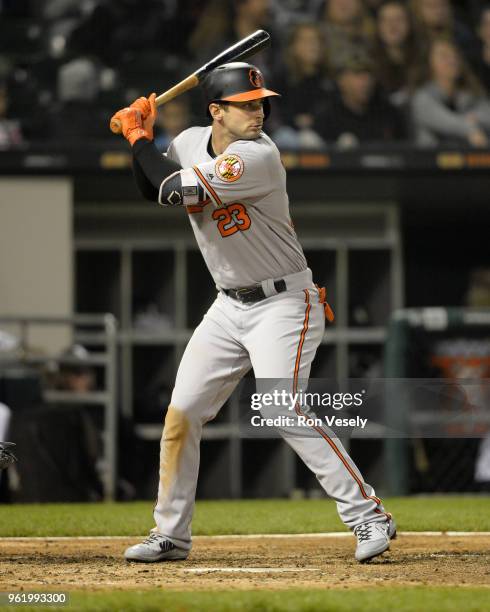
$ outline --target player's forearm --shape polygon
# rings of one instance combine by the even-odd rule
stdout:
[[[134,155],[133,158],[133,173],[135,180],[137,186],[142,196],[146,199],[155,203],[158,199],[158,191],[147,177],[138,161]]]
[[[162,155],[153,142],[143,138],[135,142],[132,148],[134,161],[134,170],[136,181],[140,190],[145,197],[153,201],[157,201],[160,187],[165,180],[173,174],[181,170],[181,166],[175,162]]]

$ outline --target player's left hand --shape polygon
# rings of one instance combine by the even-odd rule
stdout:
[[[129,107],[140,111],[141,112],[144,124],[144,129],[151,135],[151,139],[153,139],[153,128],[156,118],[157,114],[156,101],[156,94],[152,93],[148,98],[142,97],[139,98],[132,103]]]
[[[0,471],[8,467],[17,460],[11,449],[15,446],[15,443],[7,442],[0,442]]]
[[[120,120],[123,135],[133,147],[135,142],[141,138],[147,138],[149,141],[153,139],[152,129],[150,132],[146,131],[141,111],[130,107],[126,107],[116,113],[111,119],[111,123],[115,120]]]

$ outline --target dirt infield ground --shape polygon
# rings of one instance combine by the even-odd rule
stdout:
[[[353,537],[343,538],[270,538],[266,536],[248,539],[200,537],[196,540],[192,553],[187,561],[153,564],[129,564],[122,559],[122,553],[127,545],[134,543],[136,539],[34,540],[14,541],[0,540],[0,591],[36,590],[105,589],[141,589],[159,587],[182,590],[219,589],[258,589],[358,587],[380,585],[388,586],[447,585],[490,586],[490,536],[402,536],[391,544],[391,550],[369,564],[359,565],[353,558],[355,541]]]

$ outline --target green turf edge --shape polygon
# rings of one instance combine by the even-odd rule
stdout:
[[[146,502],[82,504],[21,504],[0,506],[0,537],[13,536],[132,536],[146,534],[154,524],[152,516],[153,504]],[[339,519],[334,502],[328,499],[305,500],[271,499],[267,500],[217,500],[197,502],[192,528],[194,535],[269,533],[305,533],[346,531],[345,527]],[[384,500],[386,509],[393,513],[400,531],[490,531],[490,496],[430,496],[424,497],[388,498]]]
[[[449,612],[483,612],[489,609],[490,588],[456,587],[377,587],[359,589],[353,588],[316,590],[293,589],[270,591],[257,590],[193,591],[167,591],[154,589],[141,591],[103,591],[88,593],[74,592],[70,594],[70,603],[57,609],[74,612],[101,612],[119,610],[127,612],[155,612],[163,610],[167,612],[222,612],[227,611],[250,612],[345,612],[349,611],[378,612],[382,610],[396,610],[400,612],[440,611]],[[4,610],[25,610],[56,609],[24,606],[5,606]]]

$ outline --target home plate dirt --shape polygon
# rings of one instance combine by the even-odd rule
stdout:
[[[391,544],[391,550],[368,564],[358,564],[353,558],[355,538],[297,537],[269,538],[265,536],[244,539],[203,537],[196,540],[190,557],[185,561],[150,564],[127,563],[122,557],[124,549],[139,540],[134,538],[111,540],[106,539],[62,540],[28,540],[18,541],[0,540],[0,590],[140,589],[157,587],[180,590],[217,589],[255,589],[359,587],[378,585],[447,585],[490,586],[490,536],[402,536]]]

